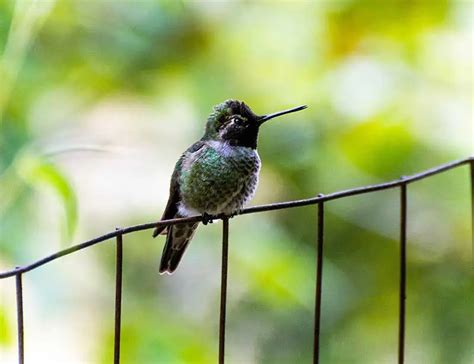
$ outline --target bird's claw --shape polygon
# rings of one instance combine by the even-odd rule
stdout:
[[[229,219],[234,217],[240,213],[241,211],[242,210],[238,210],[228,215],[224,214],[215,215],[215,216],[205,213],[202,214],[202,223],[205,225],[209,224],[208,223],[212,224],[214,219],[214,218],[223,219]]]
[[[232,218],[240,214],[241,213],[241,209],[240,209],[238,210],[237,210],[232,213],[227,217]]]
[[[202,218],[202,222],[205,226],[206,225],[209,223],[213,223],[213,219],[212,215],[206,214],[208,213],[203,213]]]

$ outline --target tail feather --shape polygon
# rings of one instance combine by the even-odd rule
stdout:
[[[175,271],[186,249],[190,242],[199,223],[193,223],[189,224],[182,224],[171,226],[167,229],[167,238],[164,246],[159,270],[160,274],[166,273],[171,274]]]
[[[157,226],[154,231],[152,236],[155,238],[159,235],[162,234],[162,235],[167,234],[167,230],[168,232],[167,226]]]

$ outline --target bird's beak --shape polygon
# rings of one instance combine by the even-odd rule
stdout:
[[[277,112],[270,114],[264,115],[259,117],[258,122],[259,120],[259,125],[260,125],[269,120],[286,114],[296,112],[307,108],[307,105],[304,105],[296,107],[286,110]]]

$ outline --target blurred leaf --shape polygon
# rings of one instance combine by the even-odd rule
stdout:
[[[387,39],[394,41],[409,55],[415,45],[413,41],[419,34],[444,22],[447,16],[450,2],[446,0],[440,0],[432,2],[417,1],[413,2],[403,1],[388,1],[382,2],[371,0],[363,0],[361,1],[347,1],[343,7],[339,4],[329,7],[328,18],[328,35],[331,39],[331,52],[333,57],[342,57],[356,51],[368,37]]]
[[[67,179],[59,169],[52,163],[40,157],[36,157],[31,155],[25,154],[19,161],[17,168],[19,174],[30,184],[34,187],[46,186],[52,190],[58,197],[61,201],[64,208],[65,216],[63,234],[63,242],[67,242],[71,240],[74,235],[77,224],[78,215],[77,208],[77,199],[74,191]]]
[[[21,192],[23,187],[21,182],[15,172],[14,168],[8,167],[0,176],[0,196],[3,196],[0,200],[0,216],[3,215],[8,208],[15,200]]]
[[[0,345],[6,346],[12,342],[12,338],[13,336],[11,330],[11,326],[9,322],[7,314],[4,306],[0,305]]]
[[[408,170],[408,166],[412,163],[415,155],[417,142],[405,124],[399,123],[393,123],[380,119],[376,119],[355,126],[342,136],[340,142],[340,146],[346,157],[358,167],[371,174],[384,178],[392,178],[398,174]]]
[[[40,2],[34,2],[17,0],[15,3],[15,8],[11,25],[3,52],[0,64],[0,77],[2,80],[2,86],[0,89],[0,123],[1,123],[4,109],[8,102],[16,80],[23,63],[28,50],[35,36],[54,5],[55,0],[44,0]]]
[[[158,312],[154,305],[140,305],[141,310],[136,310],[133,315],[124,318],[122,329],[122,337],[121,358],[124,363],[211,363],[215,357],[213,341],[208,332],[202,331],[191,323],[185,326],[175,324],[180,319],[175,312]],[[105,335],[105,344],[101,346],[100,358],[102,363],[109,363],[113,357],[113,333],[110,329]],[[147,315],[152,312],[156,313],[151,317]]]

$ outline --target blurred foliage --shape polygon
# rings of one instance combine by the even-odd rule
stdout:
[[[211,106],[228,98],[244,99],[259,114],[306,103],[310,109],[265,126],[260,135],[259,150],[263,163],[260,187],[253,204],[304,198],[343,189],[398,178],[472,153],[473,117],[473,3],[458,1],[374,1],[256,2],[156,1],[0,0],[0,271],[26,263],[119,226],[155,220],[166,203],[169,174],[179,154],[200,136]],[[229,363],[296,363],[311,362],[314,300],[316,213],[314,206],[238,217],[231,220],[227,358]],[[398,310],[398,191],[386,191],[327,203],[321,359],[325,363],[380,363],[396,361]],[[473,363],[474,286],[469,222],[470,206],[467,168],[463,168],[409,186],[409,224],[406,362],[421,363]],[[217,355],[220,261],[220,223],[200,228],[177,273],[171,277],[157,276],[157,263],[163,241],[142,233],[125,237],[122,362],[127,363],[213,362]],[[112,361],[114,254],[112,242],[46,266],[25,276],[26,351],[32,362],[108,362]],[[16,362],[14,294],[11,282],[0,281],[0,362]]]

